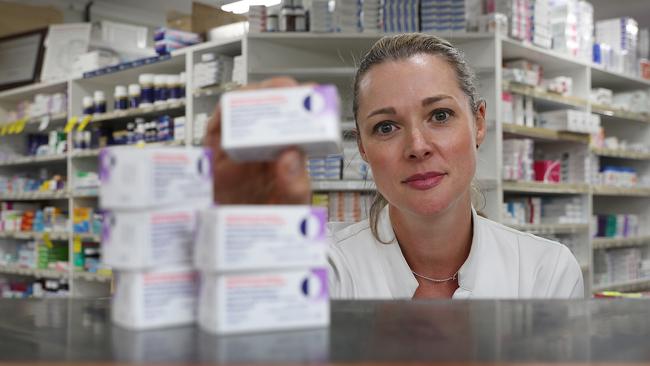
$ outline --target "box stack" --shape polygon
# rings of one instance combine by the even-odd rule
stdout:
[[[382,11],[381,0],[364,0],[362,7],[362,18],[363,32],[370,33],[380,33],[383,27],[382,24]]]
[[[348,33],[355,33],[363,31],[362,24],[362,14],[363,4],[362,0],[335,0],[334,17],[334,27],[337,32]]]
[[[579,57],[583,60],[588,61],[592,61],[592,52],[594,40],[594,9],[592,4],[588,1],[580,0],[578,3],[578,25],[579,47]]]
[[[155,50],[159,55],[168,54],[175,50],[187,47],[202,42],[202,38],[199,34],[162,27],[155,30],[154,34]]]
[[[531,31],[531,35],[532,39],[530,39],[534,44],[547,49],[550,49],[552,45],[552,35],[550,17],[550,0],[530,0],[530,17],[531,15],[530,23],[532,28]]]
[[[610,46],[615,59],[620,58],[621,61],[620,66],[614,61],[615,71],[636,75],[638,74],[637,46],[638,36],[638,24],[633,18],[625,17],[612,19],[597,21],[595,31],[596,42],[599,44],[606,44]]]
[[[231,82],[233,79],[233,75],[234,61],[232,57],[221,55],[216,55],[213,53],[206,53],[201,55],[201,61],[194,65],[194,74],[193,76],[194,88],[200,88],[215,85],[222,85]]]
[[[334,20],[334,15],[330,8],[329,0],[311,0],[311,8],[309,12],[309,28],[310,32],[321,33],[333,32],[335,27]]]
[[[231,333],[326,326],[329,322],[329,302],[326,263],[326,233],[327,213],[324,207],[269,205],[262,206],[248,205],[231,206],[225,205],[203,211],[201,215],[200,226],[195,255],[195,265],[202,273],[199,307],[199,326],[213,333]]]
[[[509,24],[509,33],[510,37],[520,40],[530,40],[532,32],[530,0],[489,0],[487,3],[487,13],[501,13],[506,15],[510,21]]]
[[[383,31],[389,33],[398,33],[419,32],[420,12],[420,0],[384,0],[382,9],[383,19]]]
[[[267,7],[263,5],[255,5],[249,7],[248,15],[249,27],[249,32],[254,33],[267,32]]]
[[[302,205],[223,205],[202,211],[196,246],[195,265],[202,272],[199,302],[199,324],[203,329],[220,334],[326,326],[329,322],[329,296],[326,263],[326,234],[327,208]],[[340,153],[340,103],[336,88],[329,85],[249,91],[235,91],[224,94],[221,99],[222,131],[222,146],[227,154],[235,160],[261,161],[270,160],[288,146],[299,146],[309,154],[323,155]]]
[[[466,24],[466,15],[465,0],[425,0],[421,2],[420,15],[420,28],[422,32],[464,31]]]
[[[551,24],[553,43],[553,49],[574,57],[578,57],[580,53],[580,38],[578,24],[578,19],[581,15],[577,13],[579,9],[577,0],[557,0],[553,2],[551,9]]]
[[[193,323],[196,318],[196,275],[192,265],[192,241],[195,235],[198,211],[212,205],[212,184],[211,157],[209,151],[199,148],[155,148],[115,147],[102,150],[100,154],[100,207],[106,211],[102,234],[102,251],[104,263],[114,268],[116,283],[111,316],[116,324],[135,329],[142,329]]]
[[[533,164],[534,142],[532,139],[508,139],[503,141],[503,170],[502,174],[504,180],[513,180],[532,181],[534,176]]]

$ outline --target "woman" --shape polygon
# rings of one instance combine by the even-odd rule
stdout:
[[[334,233],[330,254],[330,292],[333,298],[561,298],[582,297],[584,293],[581,269],[570,251],[564,245],[511,229],[477,215],[471,204],[471,184],[476,168],[477,149],[486,135],[486,104],[478,98],[472,73],[457,49],[435,36],[420,34],[406,34],[381,38],[362,59],[355,78],[353,106],[360,154],[372,169],[378,193],[368,219]],[[208,142],[215,150],[215,197],[218,202],[245,203],[307,203],[309,199],[309,181],[300,152],[288,149],[273,163],[239,164],[232,162],[219,147],[219,117],[217,113],[211,124]],[[280,78],[269,80],[249,88],[297,85],[294,80]]]

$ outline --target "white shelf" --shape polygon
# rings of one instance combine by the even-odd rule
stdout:
[[[220,95],[225,92],[229,91],[234,90],[240,87],[241,85],[234,83],[226,83],[228,84],[206,87],[197,89],[192,93],[195,98],[200,98]]]
[[[373,191],[376,189],[375,185],[373,181],[366,181],[360,180],[356,181],[352,180],[322,180],[320,181],[312,181],[312,191],[317,192],[342,191]]]
[[[98,157],[100,152],[104,148],[97,148],[95,149],[80,149],[74,150],[71,154],[72,158],[76,159],[85,158],[91,158]],[[180,146],[185,145],[183,141],[172,140],[170,141],[157,142],[127,145],[112,145],[115,146],[137,146],[144,147],[167,146]]]
[[[98,149],[81,149],[73,150],[71,154],[72,158],[83,158],[94,157],[98,157],[101,150],[101,148],[96,148]]]
[[[598,65],[593,64],[591,65],[592,83],[592,87],[603,87],[611,89],[615,91],[627,90],[644,89],[650,88],[650,80],[644,79],[630,75],[622,74],[606,70],[602,67]]]
[[[36,192],[18,193],[4,194],[0,194],[0,201],[13,200],[62,200],[68,198],[67,191],[63,190],[56,192]]]
[[[55,279],[68,277],[68,271],[61,271],[46,269],[38,269],[26,268],[20,267],[16,265],[0,265],[0,273],[12,274],[40,278],[55,278]]]
[[[48,126],[55,124],[58,122],[65,121],[67,117],[67,113],[59,113],[57,114],[52,114],[48,116],[47,115],[34,117],[29,118],[26,123],[28,125],[33,125],[40,124],[43,118],[48,117],[50,120]],[[5,122],[0,122],[0,126],[7,125],[17,122],[18,121],[3,121]]]
[[[620,109],[610,106],[595,104],[591,104],[591,110],[592,112],[606,117],[637,122],[646,123],[650,124],[650,116],[643,114],[632,112],[625,110]]]
[[[517,230],[534,234],[569,234],[582,233],[586,232],[589,228],[589,224],[542,224],[538,225],[528,224],[510,224],[508,223],[504,225],[512,228]]]
[[[639,279],[627,281],[611,283],[609,284],[602,284],[596,285],[592,288],[592,292],[598,292],[607,290],[614,291],[622,291],[620,292],[632,291],[645,290],[650,289],[650,278],[645,278],[643,279]]]
[[[593,194],[597,196],[622,196],[645,197],[650,197],[650,188],[632,188],[609,186],[593,186]]]
[[[640,152],[628,150],[615,149],[595,148],[591,148],[591,151],[598,156],[615,158],[637,160],[650,160],[650,153],[646,152]]]
[[[70,195],[71,198],[93,198],[98,197],[99,191],[98,193],[98,188],[90,188],[86,189],[78,189],[73,191]]]
[[[161,105],[157,105],[145,108],[138,108],[121,111],[114,111],[99,115],[93,116],[91,123],[133,118],[143,116],[158,114],[165,112],[180,111],[185,107],[185,101],[177,101],[179,102],[169,103]]]
[[[504,192],[519,193],[541,193],[564,194],[584,194],[589,193],[589,184],[571,183],[548,183],[538,182],[516,181],[503,181],[502,185]]]
[[[650,245],[650,236],[642,236],[640,237],[618,238],[604,238],[600,237],[594,238],[592,240],[593,249],[604,249],[617,248],[637,246],[643,246]]]
[[[353,67],[323,67],[321,68],[262,68],[249,71],[249,74],[257,76],[280,76],[289,75],[297,78],[322,77],[349,78],[353,78],[357,69]]]
[[[525,137],[537,140],[548,141],[563,141],[574,142],[582,144],[589,144],[590,136],[586,134],[564,131],[560,131],[535,127],[529,127],[508,123],[502,123],[502,131],[506,136],[521,137]]]
[[[28,231],[30,232],[22,231],[0,231],[0,238],[4,238],[21,239],[30,240],[43,239],[44,235],[48,235],[51,240],[68,240],[69,236],[67,232],[38,232]]]
[[[99,282],[103,283],[112,281],[113,277],[112,275],[106,275],[95,273],[88,272],[84,272],[78,271],[80,272],[73,272],[73,278],[76,279],[93,282]]]
[[[502,37],[502,54],[504,60],[524,58],[525,59],[531,59],[543,66],[544,70],[553,71],[558,71],[566,69],[573,69],[587,66],[587,63],[577,58],[554,51],[545,49],[526,43],[505,37]]]
[[[12,166],[29,165],[33,165],[46,163],[59,162],[65,162],[67,158],[67,154],[58,154],[54,155],[32,156],[21,157],[9,160],[0,161],[0,167]]]
[[[538,87],[512,82],[504,81],[502,86],[503,90],[511,93],[533,97],[536,101],[542,101],[552,106],[564,107],[585,108],[588,106],[588,101],[577,97],[569,96],[564,96],[559,94],[546,91]]]
[[[44,82],[36,83],[0,92],[0,99],[12,101],[16,101],[26,99],[31,99],[30,97],[39,93],[49,93],[62,92],[66,91],[67,85],[67,79],[62,81]]]

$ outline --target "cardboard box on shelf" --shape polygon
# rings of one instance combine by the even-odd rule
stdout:
[[[197,33],[204,35],[211,29],[220,26],[238,22],[247,21],[247,17],[241,15],[235,14],[204,4],[192,2],[192,14],[185,14],[174,11],[167,13],[167,26],[170,28]]]

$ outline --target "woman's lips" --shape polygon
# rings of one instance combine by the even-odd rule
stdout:
[[[436,186],[441,182],[445,175],[445,173],[439,172],[428,172],[426,173],[413,175],[402,181],[405,184],[412,188],[419,190],[427,190]]]

